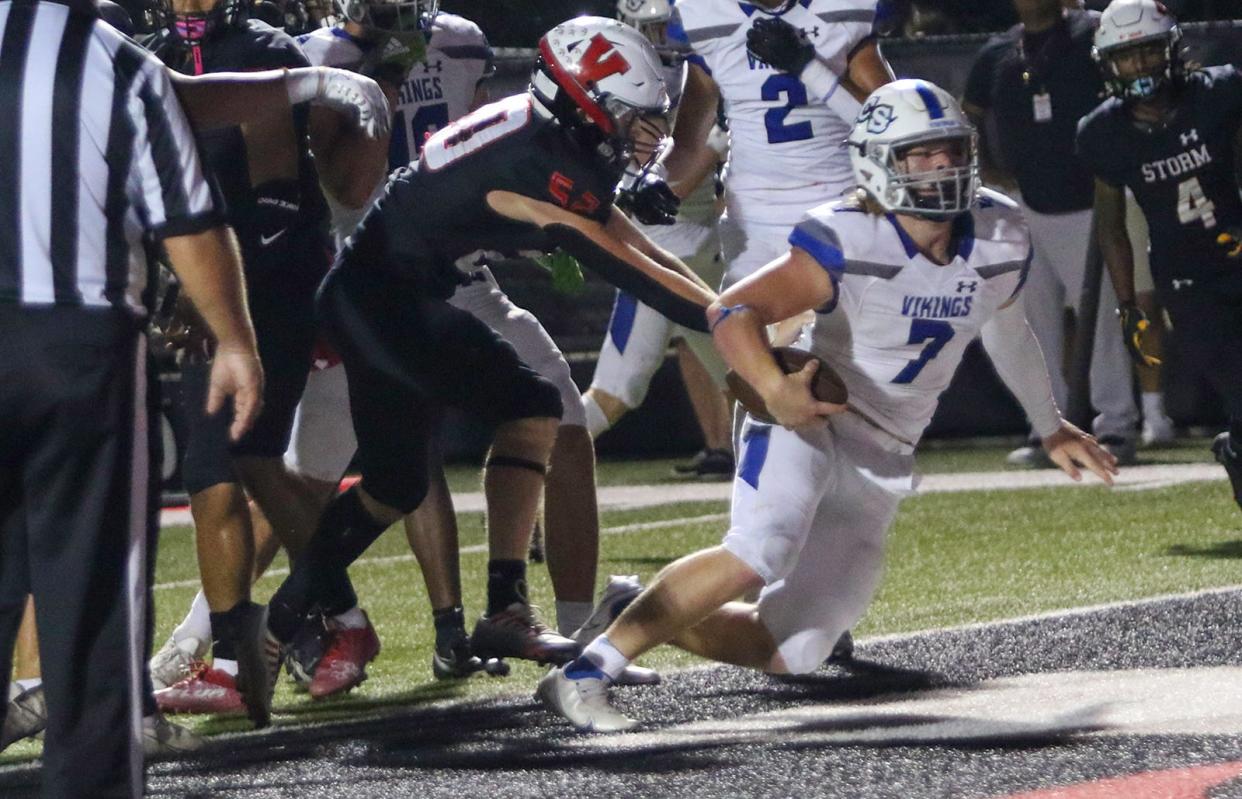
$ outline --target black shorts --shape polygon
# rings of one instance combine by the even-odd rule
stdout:
[[[367,491],[379,501],[407,512],[416,508],[427,491],[428,448],[442,407],[458,407],[489,426],[524,418],[560,418],[563,408],[557,388],[521,361],[513,347],[479,319],[445,302],[411,290],[397,279],[347,265],[334,269],[324,281],[317,300],[323,331],[342,357],[349,383],[351,412],[359,447],[358,458]]]
[[[229,441],[228,430],[232,417],[231,403],[214,416],[206,416],[205,407],[210,367],[207,363],[182,368],[181,396],[186,415],[188,435],[182,468],[183,482],[188,493],[196,493],[218,483],[237,481],[230,461],[237,456],[282,457],[288,447],[295,411],[304,389],[311,365],[311,357],[316,331],[314,304],[315,281],[301,275],[293,277],[279,271],[253,269],[247,278],[247,295],[264,373],[263,407],[252,428],[236,444]],[[320,264],[312,264],[317,270],[326,256],[320,255]]]
[[[1236,273],[1224,279],[1207,280],[1199,279],[1190,284],[1162,293],[1162,300],[1175,328],[1178,342],[1177,356],[1189,366],[1191,374],[1201,374],[1220,396],[1233,420],[1242,420],[1242,263]]]

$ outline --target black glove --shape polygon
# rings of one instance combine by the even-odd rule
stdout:
[[[643,175],[631,186],[620,191],[615,202],[616,207],[643,224],[650,225],[673,225],[680,205],[680,200],[663,179],[656,174],[648,173]]]
[[[1131,357],[1138,366],[1145,367],[1152,367],[1160,364],[1161,360],[1145,353],[1142,348],[1142,339],[1144,334],[1150,327],[1150,323],[1145,314],[1134,302],[1121,304],[1117,311],[1123,330],[1123,339]]]
[[[804,32],[779,17],[764,17],[755,21],[747,34],[747,51],[753,57],[770,65],[775,69],[798,76],[815,55],[814,45],[809,41]]]

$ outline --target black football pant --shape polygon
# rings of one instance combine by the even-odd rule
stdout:
[[[443,407],[458,407],[488,426],[525,418],[561,418],[562,405],[558,388],[521,361],[513,347],[479,319],[378,270],[347,264],[332,269],[320,289],[316,304],[325,333],[342,358],[348,378],[352,420],[357,437],[363,488],[375,500],[407,514],[419,506],[429,488],[429,451]],[[318,530],[269,604],[271,629],[286,642],[301,617],[315,606],[329,614],[348,609],[357,601],[345,570],[385,529],[368,517],[353,490],[333,500],[323,514]]]
[[[1238,276],[1212,282],[1202,281],[1179,290],[1163,292],[1161,297],[1177,332],[1178,347],[1177,355],[1191,367],[1191,372],[1201,374],[1221,398],[1230,417],[1230,430],[1235,441],[1242,438],[1242,264],[1238,264]]]
[[[151,522],[144,338],[129,313],[108,309],[50,308],[28,309],[0,305],[0,478],[0,674],[9,675],[13,644],[27,593],[34,594],[45,695],[49,711],[42,770],[44,797],[127,797],[140,795],[142,784],[141,716],[147,567],[146,548]]]

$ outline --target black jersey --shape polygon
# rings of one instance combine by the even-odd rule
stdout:
[[[567,138],[550,119],[540,116],[525,93],[484,106],[435,134],[425,143],[419,160],[393,174],[382,197],[366,216],[340,256],[345,269],[379,269],[432,296],[446,298],[463,282],[463,272],[454,264],[464,256],[484,250],[510,256],[529,251],[549,252],[553,247],[545,233],[536,225],[514,221],[492,211],[485,198],[490,191],[507,191],[558,205],[580,215],[603,223],[608,219],[619,174],[609,174]]]
[[[1150,230],[1153,276],[1159,286],[1168,286],[1175,279],[1188,277],[1207,278],[1239,269],[1236,263],[1229,263],[1215,240],[1224,229],[1242,224],[1242,207],[1235,170],[1234,142],[1242,117],[1242,77],[1232,65],[1199,70],[1188,75],[1168,124],[1148,130],[1138,127],[1119,99],[1108,99],[1080,122],[1077,141],[1080,157],[1096,176],[1113,185],[1130,187],[1144,213]]]
[[[238,235],[247,272],[273,269],[307,271],[308,265],[289,257],[289,244],[309,244],[308,238],[326,249],[326,222],[328,214],[307,140],[308,107],[304,104],[293,109],[295,137],[298,149],[299,171],[293,186],[252,186],[245,142],[240,127],[231,126],[203,131],[199,137],[201,152],[207,168],[223,194],[229,222]],[[310,66],[292,37],[258,20],[248,20],[245,25],[230,25],[209,33],[197,49],[178,44],[156,52],[171,67],[188,75],[232,71],[257,71]],[[284,217],[268,224],[274,205],[277,214],[292,207],[298,209],[288,220],[290,229],[280,234],[285,225]]]

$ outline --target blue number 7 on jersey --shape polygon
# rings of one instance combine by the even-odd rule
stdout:
[[[946,343],[953,337],[955,332],[952,326],[947,322],[936,320],[916,319],[911,322],[911,328],[907,344],[927,343],[918,358],[911,360],[891,382],[898,384],[910,384],[928,363],[937,356]]]

